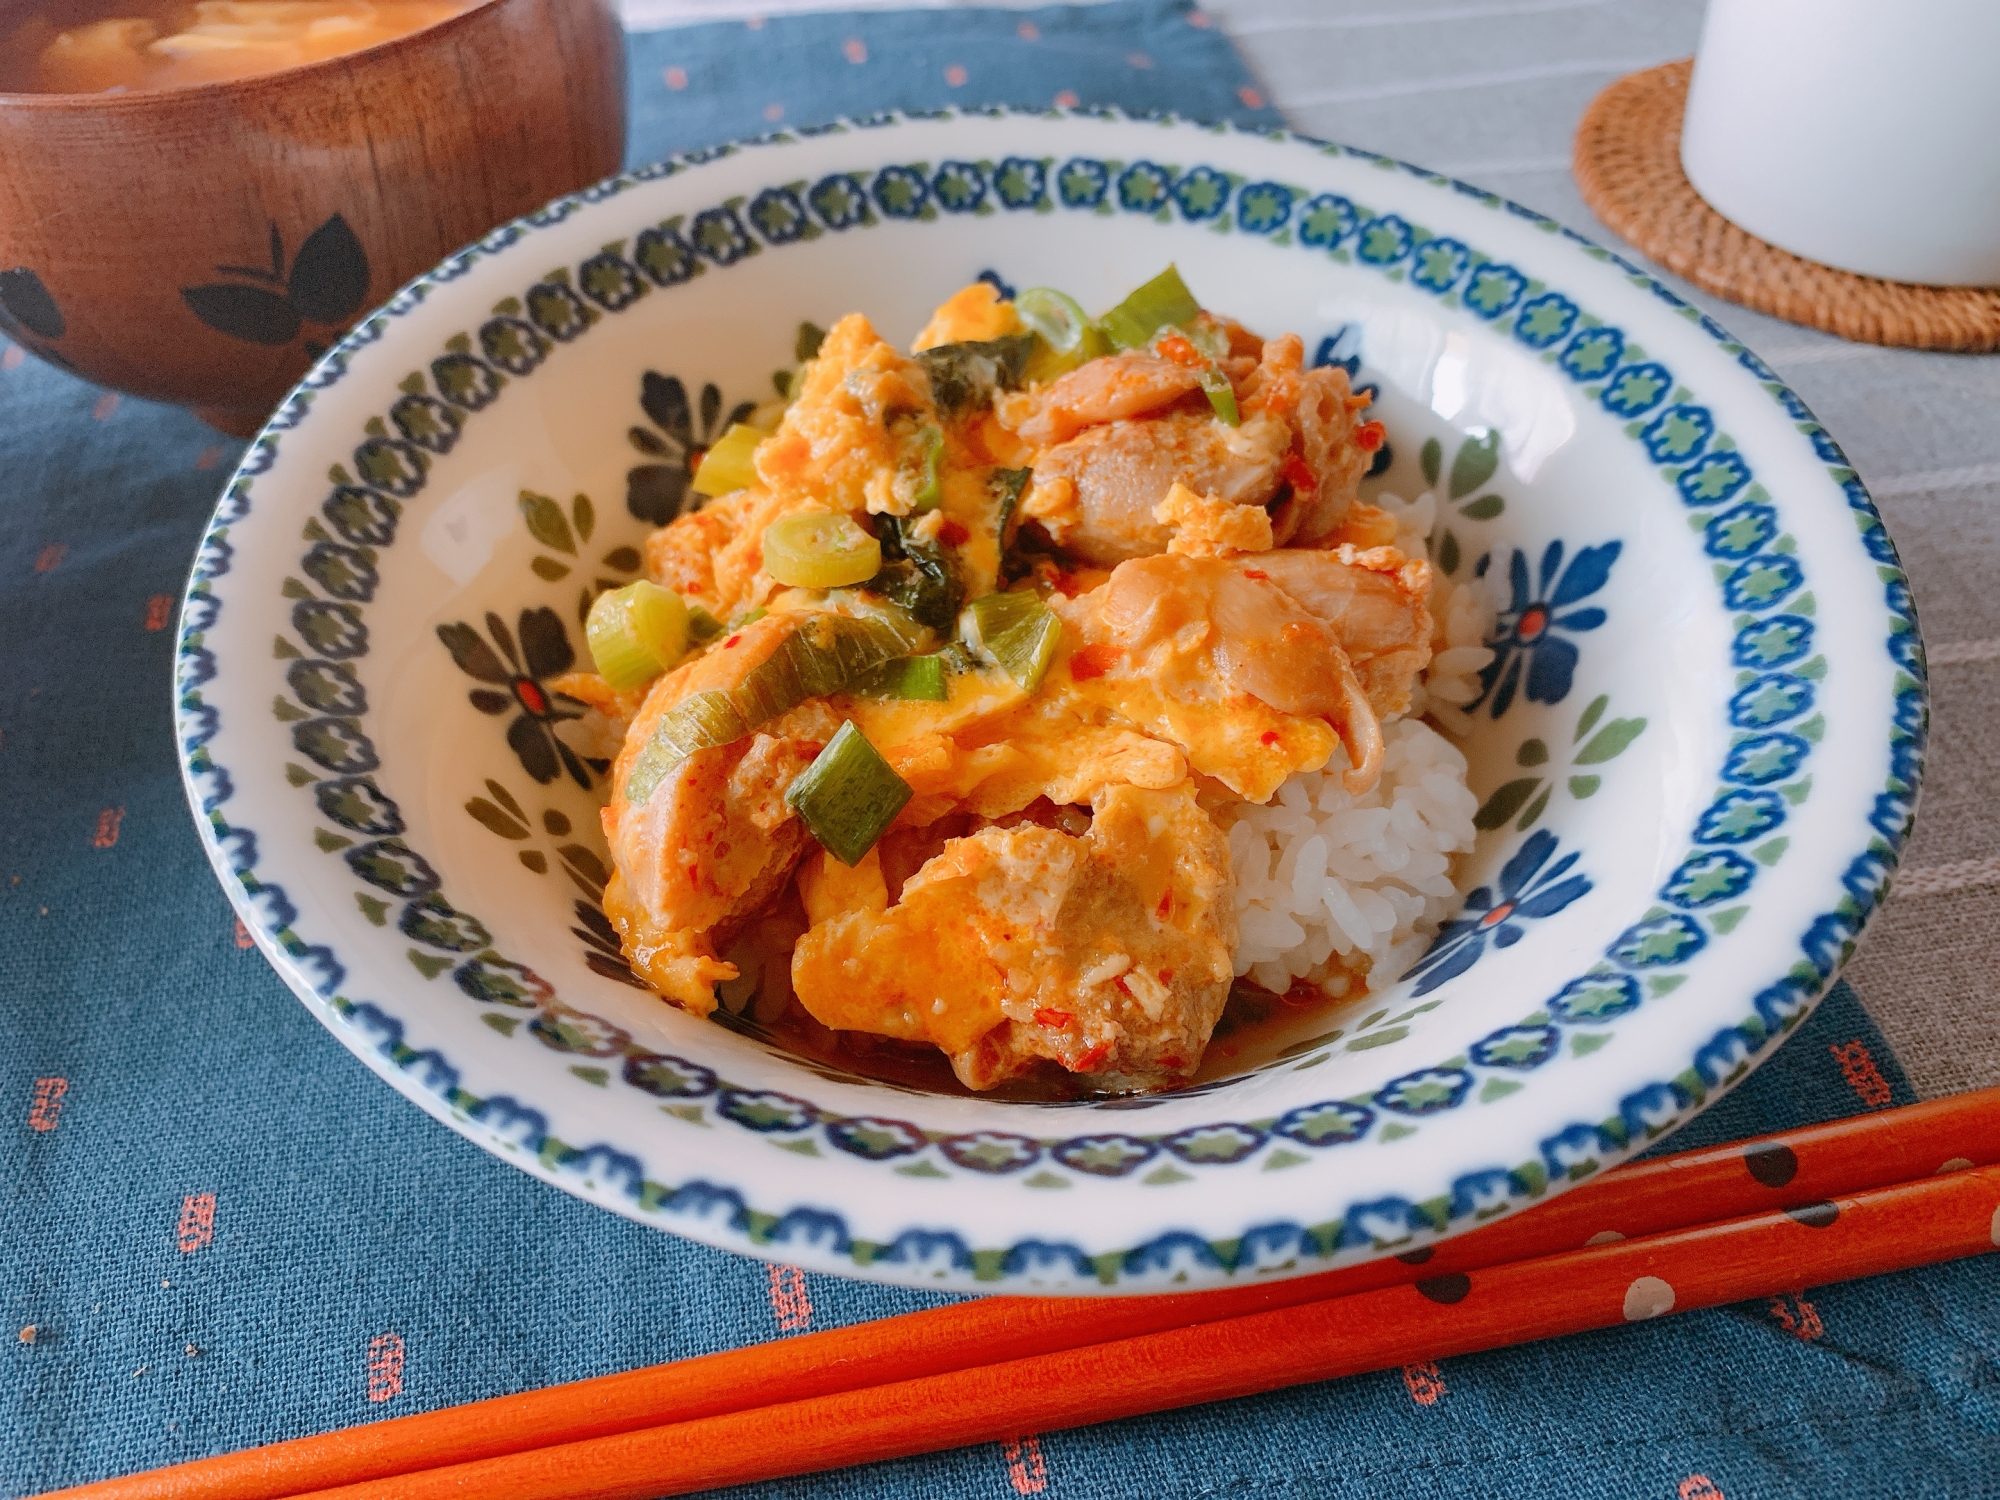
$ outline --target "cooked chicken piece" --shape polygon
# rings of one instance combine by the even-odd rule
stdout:
[[[786,790],[824,746],[763,735],[697,751],[672,771],[643,807],[606,808],[603,817],[616,869],[605,892],[604,907],[636,971],[660,992],[697,1016],[705,1016],[714,1009],[714,984],[737,977],[737,967],[717,958],[718,945],[727,946],[730,924],[754,913],[782,889],[810,838],[784,799]]]
[[[792,977],[798,998],[823,1025],[937,1044],[968,1087],[990,1088],[1046,1059],[1114,1088],[1158,1087],[1191,1075],[1227,999],[1235,934],[1227,843],[1187,786],[1168,793],[1114,786],[1098,800],[1089,832],[1080,838],[1028,823],[955,838],[905,883],[892,907],[881,874],[809,875],[801,882],[809,913],[820,918],[794,950]]]
[[[1379,775],[1382,745],[1377,715],[1407,701],[1410,681],[1429,655],[1428,567],[1393,552],[1355,554],[1271,552],[1231,559],[1166,554],[1123,562],[1103,586],[1073,601],[1050,601],[1078,642],[1064,663],[1070,691],[1103,703],[1140,728],[1186,748],[1191,767],[1253,800],[1263,801],[1287,775],[1324,765],[1336,735],[1349,751],[1348,787],[1358,793],[1372,786]],[[1345,643],[1351,634],[1370,677],[1360,677]],[[1280,575],[1296,580],[1310,604],[1279,583]]]
[[[824,747],[818,725],[798,710],[765,726],[768,732],[698,751],[680,762],[639,806],[626,797],[632,770],[663,713],[697,692],[736,687],[794,631],[797,618],[772,614],[654,683],[636,717],[612,771],[612,798],[600,817],[615,869],[603,903],[635,968],[660,992],[700,1016],[713,1009],[713,984],[736,976],[736,969],[715,956],[730,923],[754,912],[783,886],[809,838],[783,797],[791,782]]]
[[[1433,622],[1427,608],[1431,587],[1431,565],[1386,546],[1363,550],[1345,544],[1333,550],[1281,549],[1262,554],[1249,561],[1305,610],[1330,627],[1343,648],[1377,715],[1391,716],[1407,712],[1413,679],[1430,661]]]
[[[1153,515],[1177,481],[1198,494],[1233,504],[1261,507],[1277,494],[1281,467],[1294,436],[1284,419],[1265,413],[1251,414],[1235,429],[1217,420],[1205,402],[1198,409],[1178,410],[1159,416],[1092,427],[1041,454],[1034,467],[1033,489],[1022,513],[1039,521],[1058,545],[1084,561],[1105,566],[1165,551],[1173,533]]]
[[[1267,342],[1259,368],[1244,385],[1242,409],[1284,416],[1297,431],[1302,464],[1287,474],[1293,491],[1275,517],[1278,545],[1317,546],[1332,540],[1357,497],[1359,484],[1370,466],[1372,449],[1364,448],[1358,438],[1369,398],[1353,395],[1345,369],[1335,366],[1303,370],[1303,343],[1296,334]]]
[[[1145,351],[1136,350],[1095,359],[1033,390],[999,396],[994,407],[1000,422],[1029,444],[1041,447],[1066,441],[1084,428],[1153,412],[1200,388],[1200,371]]]

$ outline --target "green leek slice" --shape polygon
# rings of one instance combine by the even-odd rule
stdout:
[[[1240,413],[1237,398],[1227,375],[1216,366],[1210,365],[1202,373],[1201,386],[1207,396],[1216,417],[1226,425],[1233,427],[1240,425]]]
[[[1032,589],[1019,589],[1008,592],[988,594],[974,601],[970,607],[979,649],[994,661],[1024,690],[1034,692],[1048,669],[1061,639],[1061,623]]]
[[[640,686],[675,666],[688,651],[691,613],[679,595],[644,580],[599,595],[590,608],[586,624],[587,643],[597,672],[613,688],[623,692]]]
[[[691,644],[700,645],[725,633],[726,627],[701,605],[691,605],[688,612],[688,626]]]
[[[830,742],[789,788],[785,798],[813,835],[836,859],[851,867],[861,861],[913,795],[913,790],[850,721],[843,723]]]
[[[1072,298],[1051,288],[1030,288],[1016,299],[1016,308],[1023,321],[1036,336],[1035,348],[1024,373],[1025,382],[1032,385],[1046,382],[1113,350],[1103,331]]]
[[[762,536],[763,568],[773,579],[789,587],[828,589],[857,585],[875,576],[882,564],[881,544],[846,514],[808,509],[784,515],[767,526]]]
[[[850,690],[862,696],[886,699],[944,702],[949,700],[944,659],[939,653],[899,658],[889,661],[857,680]]]
[[[1171,264],[1164,272],[1138,288],[1099,320],[1099,325],[1112,344],[1121,350],[1144,348],[1162,328],[1193,322],[1201,310],[1175,267]]]
[[[736,423],[705,454],[691,481],[691,486],[697,493],[711,497],[732,493],[753,486],[757,481],[753,454],[768,435],[747,424]]]
[[[808,699],[833,695],[890,659],[909,655],[924,642],[921,627],[883,614],[859,618],[828,614],[803,615],[795,629],[733,689],[715,689],[690,696],[661,715],[627,778],[624,795],[633,806],[644,804],[679,762],[699,750],[730,743]]]
[[[942,428],[936,424],[925,424],[919,431],[918,436],[923,446],[922,468],[910,503],[913,512],[921,512],[935,508],[942,500],[942,465],[944,446],[944,436]]]

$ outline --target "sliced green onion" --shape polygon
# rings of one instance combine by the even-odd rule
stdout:
[[[1110,341],[1074,300],[1053,288],[1030,288],[1016,297],[1016,311],[1038,340],[1024,377],[1030,385],[1045,382],[1111,351]]]
[[[785,796],[813,836],[836,858],[851,867],[861,861],[913,795],[912,789],[851,722],[845,722],[810,766],[793,781]]]
[[[1161,328],[1189,323],[1202,311],[1174,266],[1170,264],[1166,271],[1138,288],[1099,320],[1099,325],[1113,345],[1121,349],[1144,348]]]
[[[675,766],[700,749],[731,743],[800,703],[839,692],[886,661],[908,655],[923,641],[920,627],[881,614],[860,618],[827,614],[803,615],[796,629],[734,689],[712,690],[691,696],[662,714],[628,776],[624,794],[633,806],[644,804]]]
[[[705,454],[691,481],[691,486],[697,493],[712,497],[736,492],[755,485],[757,478],[753,460],[755,451],[768,435],[746,424],[736,423]]]
[[[912,510],[919,512],[935,508],[942,501],[942,461],[944,441],[942,428],[935,424],[926,424],[919,432],[918,436],[923,444],[923,457],[920,481],[911,501]]]
[[[644,580],[599,595],[590,608],[586,625],[588,645],[598,673],[613,689],[624,691],[639,687],[679,663],[689,646],[689,609],[677,594]]]
[[[695,645],[701,645],[725,633],[726,627],[701,605],[692,605],[688,611],[688,629],[691,642]]]
[[[1023,291],[1015,299],[1015,308],[1023,323],[1034,333],[1041,336],[1057,354],[1068,353],[1077,348],[1093,325],[1091,320],[1078,303],[1064,293],[1048,287],[1033,287]]]
[[[881,568],[882,550],[876,538],[843,513],[808,510],[787,514],[768,524],[762,536],[763,568],[776,581],[790,587],[828,589],[855,585],[873,577]]]
[[[1217,418],[1230,427],[1236,427],[1241,423],[1237,398],[1227,375],[1216,366],[1210,365],[1202,372],[1201,385]]]
[[[899,658],[888,662],[858,680],[851,689],[854,693],[873,698],[945,702],[950,697],[945,684],[946,671],[943,657],[937,653]]]
[[[995,468],[988,477],[989,490],[999,502],[997,514],[997,534],[1003,550],[1006,543],[1006,535],[1019,501],[1032,475],[1032,469],[1024,468]]]
[[[973,601],[971,609],[978,647],[1004,670],[1020,687],[1031,692],[1039,685],[1051,662],[1061,638],[1061,623],[1032,589],[1022,589],[986,595]]]

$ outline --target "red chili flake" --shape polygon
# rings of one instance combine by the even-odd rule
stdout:
[[[1281,737],[1277,731],[1267,730],[1260,735],[1259,740],[1260,745],[1267,746],[1279,744]]]
[[[1262,581],[1268,580],[1269,576],[1267,572],[1259,569],[1245,568],[1242,576],[1249,580]]]
[[[1174,908],[1174,894],[1170,887],[1163,894],[1156,908],[1156,915],[1163,921],[1170,917]]]
[[[1104,1041],[1089,1049],[1079,1057],[1072,1071],[1079,1072],[1092,1072],[1103,1064],[1110,1052],[1110,1043]]]
[[[1176,970],[1169,968],[1165,968],[1158,971],[1158,978],[1160,983],[1164,985],[1171,984]]]
[[[1184,1069],[1186,1065],[1184,1058],[1177,1054],[1172,1054],[1161,1056],[1160,1062],[1163,1067],[1177,1071]]]
[[[1123,973],[1114,979],[1114,986],[1129,998],[1134,997]]]
[[[1176,364],[1193,369],[1206,369],[1209,361],[1184,335],[1172,334],[1159,340],[1155,347],[1158,354]]]
[[[1364,452],[1373,452],[1380,448],[1386,439],[1386,429],[1383,423],[1376,421],[1371,421],[1361,425],[1356,431],[1355,442]]]
[[[1066,598],[1075,598],[1081,591],[1080,583],[1075,574],[1063,571],[1057,571],[1052,578],[1053,587]]]
[[[739,633],[727,638],[723,644],[723,649],[731,649],[738,645],[742,637]]]
[[[1318,479],[1298,453],[1289,453],[1280,468],[1280,474],[1296,493],[1307,495],[1315,493],[1318,487]]]
[[[1116,648],[1100,644],[1088,644],[1075,651],[1068,660],[1072,678],[1079,681],[1095,679],[1104,675],[1119,659],[1120,653]]]
[[[971,536],[969,530],[956,520],[946,519],[940,526],[938,534],[940,540],[949,545],[956,546],[961,545]]]
[[[1060,1030],[1068,1027],[1074,1019],[1072,1013],[1047,1007],[1037,1009],[1032,1016],[1037,1024],[1047,1028]]]

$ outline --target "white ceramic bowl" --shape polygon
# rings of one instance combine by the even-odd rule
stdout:
[[[1910,821],[1926,731],[1922,656],[1903,576],[1877,513],[1831,440],[1753,354],[1614,255],[1486,192],[1364,153],[1284,136],[1095,113],[993,111],[855,122],[659,164],[510,224],[408,287],[325,359],[253,444],[203,543],[183,607],[177,692],[187,786],[213,862],[258,944],[305,1003],[366,1063],[433,1116],[524,1169],[638,1221],[816,1270],[964,1290],[1123,1291],[1287,1275],[1403,1250],[1522,1207],[1647,1145],[1741,1079],[1812,1008],[1879,899]],[[1337,1031],[1260,1070],[1166,1097],[1063,1106],[940,1096],[874,1083],[782,1054],[741,1021],[699,1022],[626,983],[597,906],[596,774],[557,752],[543,682],[579,651],[582,587],[631,575],[644,510],[679,483],[681,452],[792,361],[795,326],[858,308],[903,341],[940,297],[982,272],[1105,305],[1173,259],[1202,298],[1264,331],[1300,330],[1321,359],[1357,359],[1391,432],[1392,461],[1371,483],[1411,495],[1435,472],[1451,536],[1440,565],[1510,578],[1501,663],[1466,746],[1489,827],[1462,873],[1468,908],[1421,969],[1342,1018]]]

